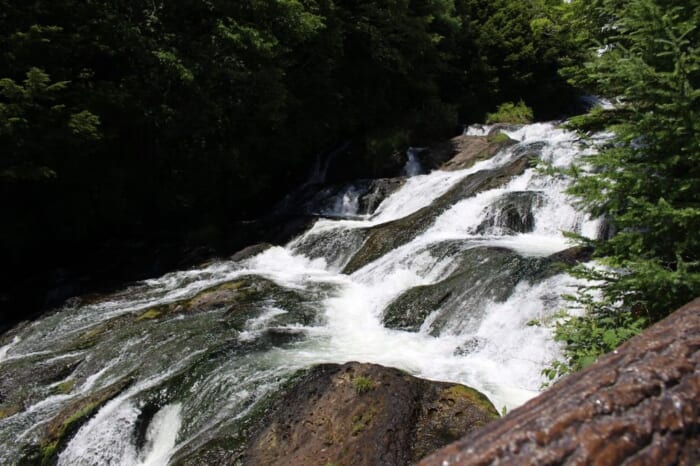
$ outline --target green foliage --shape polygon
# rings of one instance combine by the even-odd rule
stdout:
[[[38,269],[70,265],[79,256],[113,240],[135,243],[147,238],[187,241],[209,224],[229,238],[234,222],[261,214],[301,181],[318,154],[347,140],[364,176],[377,176],[407,144],[422,145],[451,134],[458,122],[476,121],[501,102],[525,99],[539,117],[559,113],[570,89],[557,72],[579,53],[567,30],[567,18],[560,2],[499,0],[351,1],[347,0],[205,1],[178,0],[154,3],[95,1],[1,2],[0,71],[0,207],[10,221],[0,234],[1,253],[13,280]]]
[[[72,133],[87,139],[91,139],[95,140],[101,137],[99,130],[100,121],[98,116],[86,110],[84,110],[69,116],[68,127],[71,129]]]
[[[374,389],[375,387],[374,382],[371,378],[363,376],[357,376],[352,379],[353,385],[357,394],[363,394]]]
[[[352,427],[352,435],[357,435],[367,427],[371,422],[377,414],[377,410],[374,408],[370,408],[369,410],[359,414],[354,415],[352,419],[353,426]]]
[[[580,82],[586,82],[596,91],[615,99],[618,103],[612,111],[599,109],[574,121],[572,125],[583,130],[610,128],[615,138],[598,154],[587,158],[588,170],[576,170],[576,182],[570,191],[592,215],[605,217],[615,232],[612,238],[594,242],[597,257],[604,269],[578,268],[573,273],[596,283],[581,290],[574,300],[586,311],[585,316],[566,320],[557,327],[557,339],[565,343],[566,364],[554,369],[554,374],[580,368],[636,333],[646,325],[653,323],[700,294],[700,164],[700,88],[700,54],[696,44],[700,43],[700,5],[673,1],[636,0],[628,2],[598,2],[588,14],[593,24],[603,17],[609,26],[603,37],[608,47],[585,66],[585,72],[575,78]]]
[[[647,324],[647,319],[636,315],[631,312],[614,309],[601,309],[592,304],[583,316],[565,316],[555,323],[555,340],[564,344],[564,361],[556,361],[542,372],[551,381],[563,375],[583,369],[594,362],[602,355],[612,351],[625,341],[641,332]]]
[[[521,100],[516,104],[509,102],[504,103],[499,106],[495,112],[486,114],[486,124],[502,123],[523,124],[531,123],[533,120],[533,111]]]

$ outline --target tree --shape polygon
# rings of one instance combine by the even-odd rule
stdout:
[[[605,45],[598,44],[592,60],[585,65],[584,78],[600,94],[613,98],[616,104],[614,109],[597,111],[572,123],[586,128],[595,122],[607,124],[615,136],[600,153],[586,159],[587,170],[580,170],[571,191],[594,216],[602,216],[611,224],[614,234],[610,238],[592,242],[596,249],[595,255],[604,268],[578,267],[573,273],[596,283],[581,289],[575,300],[588,311],[585,316],[568,320],[558,327],[557,337],[567,343],[566,354],[570,366],[577,369],[613,348],[645,326],[658,320],[700,294],[700,104],[700,54],[698,50],[700,7],[697,2],[634,0],[627,2],[600,2],[591,14],[609,21],[605,26]],[[600,39],[600,30],[593,32]]]

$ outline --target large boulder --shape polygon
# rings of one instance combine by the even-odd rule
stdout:
[[[461,135],[437,144],[421,153],[421,162],[428,168],[437,168],[447,171],[454,171],[471,167],[477,162],[491,157],[504,148],[517,143],[501,133],[496,133],[488,136],[471,136]]]
[[[410,331],[418,331],[424,323],[429,315],[435,313],[430,323],[429,330],[431,334],[438,335],[446,327],[457,329],[473,320],[478,320],[488,302],[503,302],[508,298],[521,280],[534,281],[547,275],[550,262],[546,257],[526,257],[506,248],[482,246],[476,247],[468,242],[453,241],[439,244],[432,247],[431,254],[440,257],[454,257],[455,267],[451,275],[436,283],[411,288],[396,298],[384,311],[383,322],[386,327]]]
[[[603,466],[626,465],[700,465],[700,334],[700,297],[587,368],[564,379],[536,398],[500,419],[448,446],[421,461],[420,466],[515,465],[568,465],[591,464]]]
[[[487,305],[492,302],[504,302],[510,297],[518,284],[524,281],[533,284],[592,259],[592,249],[585,247],[575,246],[545,257],[522,255],[515,251],[502,247],[484,246],[469,240],[451,240],[431,245],[427,250],[438,260],[450,258],[452,265],[451,272],[443,279],[434,283],[410,288],[394,299],[383,311],[383,324],[389,328],[416,332],[423,329],[434,335],[440,335],[446,328],[452,331],[459,331],[472,322],[479,321]]]
[[[514,191],[506,194],[487,209],[486,215],[484,220],[477,228],[477,233],[485,233],[508,234],[527,233],[533,231],[535,224],[535,219],[534,210],[541,205],[543,201],[543,197],[542,193],[534,191]]]
[[[247,442],[241,462],[248,465],[335,465],[372,466],[382,464],[398,466],[414,463],[425,455],[470,431],[478,429],[499,416],[488,399],[476,390],[457,384],[430,381],[413,377],[399,370],[370,364],[348,363],[343,365],[329,364],[317,366],[304,375],[274,406],[261,421],[258,428]]]

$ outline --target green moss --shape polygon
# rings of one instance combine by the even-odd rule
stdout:
[[[20,412],[22,410],[21,406],[17,405],[11,405],[4,407],[0,407],[0,419],[4,419],[9,417]]]
[[[489,399],[482,393],[472,388],[461,385],[453,385],[443,391],[443,396],[464,399],[490,413],[494,419],[500,417],[497,410]]]
[[[154,308],[148,310],[140,315],[134,321],[138,322],[146,320],[151,320],[159,318],[162,314],[162,313],[163,312],[158,309]]]
[[[99,338],[106,329],[106,325],[100,325],[85,332],[81,335],[72,349],[77,350],[83,350],[89,348],[93,346],[97,343]]]
[[[54,440],[54,441],[42,446],[40,450],[41,460],[41,466],[52,464],[57,452],[58,444],[58,440]]]
[[[353,416],[352,421],[353,424],[352,429],[352,435],[356,435],[363,430],[369,425],[376,415],[378,411],[374,408],[373,408],[361,414]]]
[[[510,140],[509,136],[504,133],[499,132],[499,133],[494,134],[487,136],[487,140],[492,143],[500,144],[508,142]]]
[[[67,441],[97,409],[101,403],[95,402],[90,402],[74,413],[63,422],[57,430],[53,432],[48,440],[40,446],[41,466],[55,464],[56,456],[59,450]]]
[[[54,389],[54,393],[57,394],[67,394],[71,392],[75,386],[76,384],[76,380],[74,379],[68,379],[58,384]]]
[[[362,394],[367,392],[375,388],[374,382],[371,378],[363,376],[358,376],[353,378],[352,382],[354,387],[357,394]]]
[[[507,102],[500,105],[494,113],[487,113],[486,124],[504,123],[519,124],[525,124],[533,122],[533,112],[522,100],[517,103]]]

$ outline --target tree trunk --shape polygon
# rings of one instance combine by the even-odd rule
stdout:
[[[493,422],[422,460],[418,466],[485,465],[650,465],[700,465],[700,297],[604,357],[591,366],[562,380],[542,394],[498,421]]]

